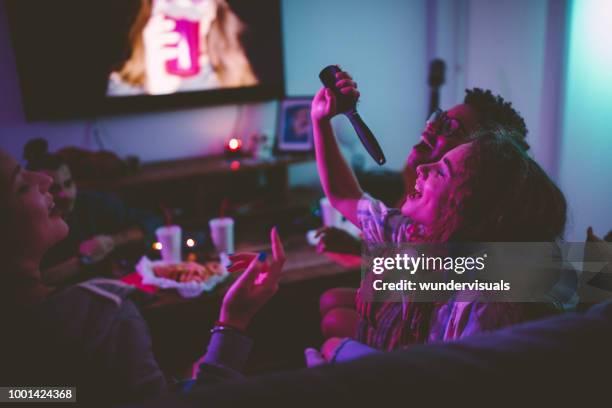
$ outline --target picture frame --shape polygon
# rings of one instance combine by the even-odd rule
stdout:
[[[290,97],[280,101],[278,110],[277,137],[276,150],[279,152],[312,152],[314,145],[312,124],[310,116],[310,111],[312,96]]]

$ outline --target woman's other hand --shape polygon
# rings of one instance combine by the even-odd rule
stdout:
[[[272,258],[270,262],[266,259],[266,254],[262,252],[258,255],[248,254],[242,257],[238,253],[236,257],[241,258],[242,265],[248,259],[248,265],[242,275],[235,281],[226,294],[223,300],[219,320],[222,322],[244,331],[253,317],[269,300],[278,291],[278,284],[285,260],[284,249],[276,228],[272,228],[271,233]],[[233,265],[228,269],[235,271],[237,267]]]
[[[316,231],[315,238],[319,239],[317,246],[317,251],[321,253],[324,252],[333,252],[347,254],[359,255],[361,252],[361,241],[354,237],[344,230],[333,227],[323,227]]]
[[[89,258],[94,262],[98,262],[104,259],[113,251],[115,246],[114,241],[111,236],[103,235],[97,235],[87,240],[82,242],[79,246],[79,253]]]

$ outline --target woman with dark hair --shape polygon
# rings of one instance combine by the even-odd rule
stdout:
[[[226,0],[140,0],[140,7],[129,33],[128,39],[130,51],[129,57],[111,74],[107,94],[111,96],[119,96],[143,94],[166,94],[181,91],[189,91],[219,88],[253,86],[259,83],[239,39],[245,26],[231,9]],[[193,27],[197,28],[196,38],[186,39],[190,34],[178,25],[177,19],[171,17],[175,13],[179,20],[193,21]],[[176,72],[176,67],[172,68],[173,64],[187,68],[185,73]],[[196,46],[197,50],[190,49]]]
[[[52,179],[49,189],[55,203],[53,214],[62,218],[71,227],[68,236],[51,248],[42,261],[41,267],[44,281],[51,284],[63,284],[89,278],[94,275],[107,272],[110,268],[109,261],[114,251],[124,249],[129,246],[140,245],[153,240],[155,228],[161,225],[161,219],[145,211],[133,209],[126,206],[117,198],[111,195],[93,191],[78,190],[72,175],[71,169],[60,154],[48,152],[48,143],[43,139],[34,139],[25,144],[24,153],[28,170],[44,173]]]
[[[157,395],[170,386],[156,361],[152,351],[152,341],[146,324],[132,300],[133,288],[105,281],[89,282],[57,290],[43,282],[39,266],[45,252],[68,234],[68,225],[54,209],[55,204],[49,190],[53,181],[45,174],[24,169],[11,156],[0,150],[0,256],[2,260],[2,283],[0,287],[0,319],[4,326],[0,342],[0,383],[28,386],[77,386],[77,400],[85,406],[109,405],[113,402],[135,400]],[[199,380],[209,383],[240,376],[251,346],[251,341],[244,332],[255,314],[276,292],[284,261],[284,249],[274,228],[271,232],[272,259],[267,261],[265,252],[249,259],[248,265],[231,270],[245,270],[228,290],[222,302],[219,319],[212,331],[212,335],[198,375]]]
[[[380,243],[391,237],[394,242],[434,243],[483,242],[552,242],[563,235],[566,219],[566,202],[562,193],[536,162],[531,159],[516,143],[505,129],[494,129],[474,136],[474,141],[459,146],[445,154],[440,161],[417,167],[418,175],[414,193],[409,195],[400,212],[382,209],[375,201],[361,202],[363,210],[360,217],[368,243]],[[413,303],[409,299],[398,304],[365,302],[358,299],[358,309],[363,318],[357,338],[376,348],[390,350],[410,344],[461,338],[478,332],[496,329],[530,318],[537,308],[515,303],[469,303],[463,302],[439,304]],[[368,223],[384,219],[391,223],[396,234],[392,237],[379,235],[380,229],[367,228]],[[384,319],[394,312],[398,313],[395,319]]]
[[[500,242],[551,242],[563,235],[566,219],[566,202],[562,193],[536,162],[526,154],[524,147],[516,141],[521,138],[505,128],[489,128],[468,134],[472,141],[458,146],[444,154],[437,162],[418,165],[414,191],[408,195],[401,209],[389,209],[381,202],[363,194],[349,169],[339,164],[329,119],[336,114],[334,94],[322,88],[313,100],[312,113],[315,132],[315,147],[322,183],[326,194],[334,206],[361,229],[366,245],[411,243]],[[360,318],[356,338],[370,347],[381,350],[391,350],[412,344],[454,339],[516,323],[532,316],[524,305],[509,303],[450,302],[441,304],[411,302],[409,295],[398,302],[368,302],[358,293],[357,307]],[[337,79],[343,93],[355,97],[359,96],[353,81],[345,74]],[[339,339],[333,337],[324,346],[324,355],[330,356],[340,343]],[[436,131],[431,126],[427,131]]]
[[[512,132],[503,128],[478,131],[471,135],[472,141],[453,149],[436,162],[418,166],[415,193],[409,194],[401,210],[402,214],[425,226],[420,236],[411,236],[409,240],[418,240],[424,242],[444,242],[453,241],[476,242],[531,242],[552,241],[563,236],[566,219],[566,202],[563,194],[537,163],[517,144]],[[441,183],[443,178],[450,179],[451,183]]]

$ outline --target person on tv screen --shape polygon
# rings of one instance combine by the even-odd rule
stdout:
[[[128,58],[110,75],[107,92],[107,96],[125,96],[146,94],[157,95],[179,92],[254,86],[259,83],[240,40],[240,36],[246,26],[231,9],[226,0],[140,0],[140,8],[132,24],[128,37],[130,53]]]

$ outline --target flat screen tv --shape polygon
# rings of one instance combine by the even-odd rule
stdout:
[[[280,14],[280,0],[5,0],[27,120],[60,119],[214,104],[242,102],[284,97],[284,84]]]

